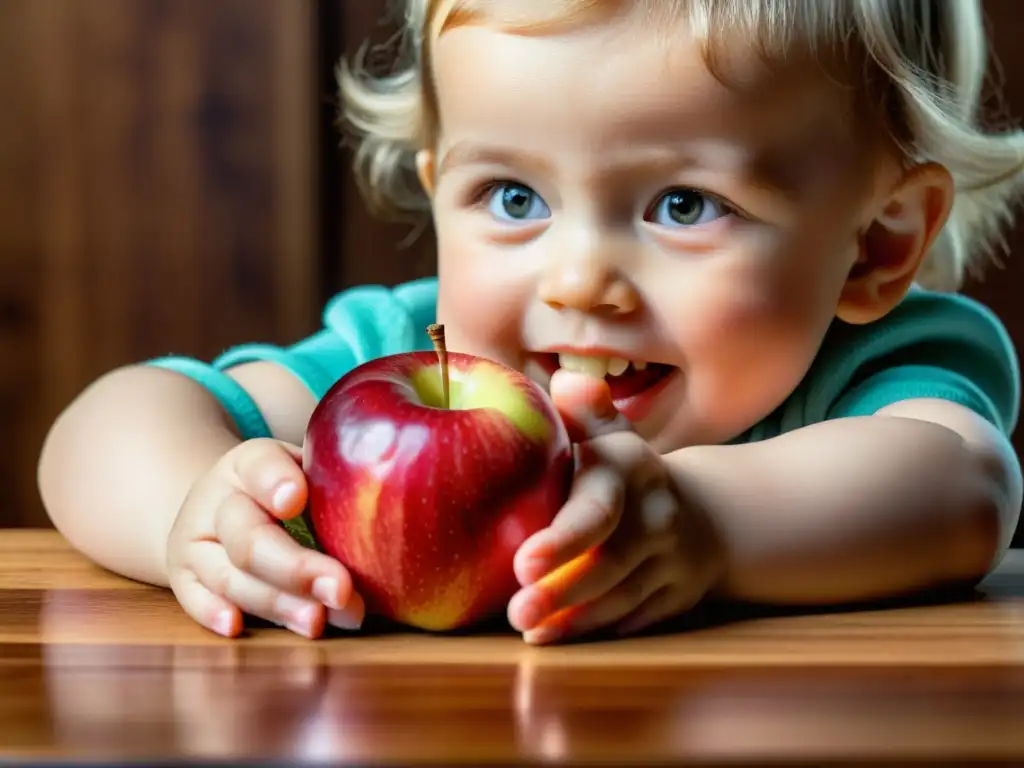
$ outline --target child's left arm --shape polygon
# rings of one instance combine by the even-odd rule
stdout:
[[[591,413],[574,415],[590,435],[585,455],[592,457],[573,499],[553,525],[525,544],[517,557],[517,572],[525,586],[510,604],[510,620],[531,642],[546,643],[610,626],[626,634],[685,611],[710,592],[733,599],[778,604],[835,604],[881,597],[981,578],[1007,549],[1019,515],[1022,494],[1021,467],[1005,435],[972,410],[937,398],[908,400],[880,409],[875,415],[837,419],[794,430],[773,439],[740,445],[691,447],[660,458],[615,414],[607,414],[599,396],[589,398]],[[670,488],[671,494],[649,492],[651,482]]]
[[[977,581],[991,569],[1006,550],[1017,524],[1022,498],[1021,467],[1007,438],[975,412],[948,400],[907,400],[881,409],[876,415],[822,422],[764,442],[730,447],[692,448],[666,457],[679,484],[695,506],[708,511],[723,540],[723,571],[714,591],[730,598],[779,604],[831,604],[877,598],[945,584]]]

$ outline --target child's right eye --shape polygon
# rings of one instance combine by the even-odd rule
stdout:
[[[551,212],[544,200],[534,191],[526,185],[513,182],[498,181],[493,183],[485,194],[490,213],[499,219],[509,221],[525,221],[533,219],[542,219],[550,216]]]

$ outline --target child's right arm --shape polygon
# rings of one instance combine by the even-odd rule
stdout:
[[[340,292],[326,304],[321,330],[292,345],[245,344],[228,349],[211,363],[173,356],[115,370],[88,387],[57,419],[44,444],[38,472],[41,496],[52,522],[74,547],[102,566],[127,577],[171,588],[184,609],[203,625],[228,636],[240,632],[243,612],[256,615],[310,636],[318,635],[326,621],[351,630],[361,623],[365,608],[341,562],[296,543],[278,523],[302,511],[307,492],[298,452],[315,405],[342,375],[363,362],[390,354],[431,348],[425,329],[436,317],[437,280],[429,277],[394,287],[362,286]]]
[[[297,378],[271,362],[241,364],[228,372],[251,395],[276,439],[241,440],[231,418],[210,391],[189,377],[153,365],[130,366],[109,373],[87,388],[56,420],[43,446],[38,475],[41,497],[56,528],[79,550],[102,566],[128,577],[171,588],[186,611],[202,624],[222,634],[233,635],[241,631],[242,610],[311,636],[321,633],[325,619],[325,603],[349,609],[346,614],[334,614],[335,623],[354,625],[362,619],[362,604],[345,569],[336,560],[298,545],[275,521],[298,514],[305,504],[306,488],[297,450],[316,400]]]

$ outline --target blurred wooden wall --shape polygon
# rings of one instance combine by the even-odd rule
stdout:
[[[0,466],[0,482],[9,490],[0,511],[0,525],[44,523],[35,485],[35,466],[42,438],[55,416],[86,384],[114,366],[173,351],[209,357],[233,341],[246,338],[293,339],[313,329],[320,300],[318,270],[317,147],[316,4],[308,0],[3,0],[0,4],[0,80],[4,118],[0,124],[0,418],[5,431]]]
[[[429,232],[405,248],[409,226],[384,224],[367,216],[350,177],[349,159],[333,126],[333,69],[339,55],[368,38],[384,40],[394,29],[380,23],[385,0],[1,0],[0,13],[0,291],[0,480],[9,491],[0,511],[0,526],[46,524],[35,487],[35,466],[42,438],[54,417],[88,382],[117,365],[173,351],[208,358],[240,339],[287,342],[315,330],[323,300],[339,288],[366,283],[392,284],[434,271],[434,253]],[[1007,112],[1016,119],[1024,115],[1024,18],[1017,0],[986,0],[1000,66],[992,75],[1005,86]],[[968,291],[991,306],[1007,323],[1019,349],[1024,350],[1024,218],[1010,242],[1017,258]],[[1024,456],[1024,428],[1014,443]]]

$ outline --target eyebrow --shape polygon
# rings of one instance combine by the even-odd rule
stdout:
[[[455,143],[445,152],[438,167],[437,176],[440,177],[461,167],[476,165],[501,165],[523,168],[539,175],[554,175],[556,170],[554,164],[544,156],[526,151],[480,144],[465,140]],[[599,171],[601,176],[612,176],[664,168],[666,163],[672,163],[678,167],[698,164],[691,156],[662,148],[658,148],[652,151],[636,152],[603,165]]]
[[[526,152],[482,145],[466,141],[459,141],[446,151],[438,167],[437,176],[440,177],[460,167],[476,165],[501,165],[523,167],[533,170],[540,174],[552,174],[555,168],[548,160],[541,156]]]

